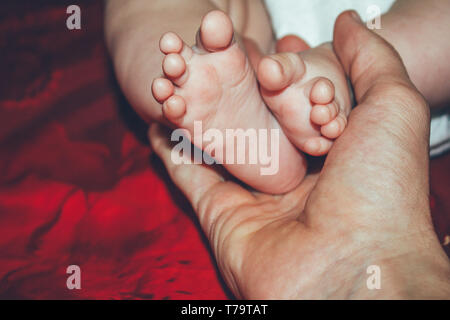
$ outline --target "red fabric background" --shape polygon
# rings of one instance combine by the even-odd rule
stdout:
[[[66,8],[71,1],[2,1],[0,5],[0,69],[1,75],[0,98],[0,298],[65,299],[81,298],[94,299],[223,299],[230,296],[222,284],[205,240],[188,204],[170,182],[159,160],[152,156],[145,138],[146,126],[133,112],[120,93],[114,78],[103,40],[102,1],[78,1],[82,11],[82,31],[69,31],[66,27]],[[449,155],[432,161],[432,200],[434,221],[441,241],[450,233],[450,188]],[[73,264],[80,265],[82,273],[82,290],[66,289],[66,267]]]

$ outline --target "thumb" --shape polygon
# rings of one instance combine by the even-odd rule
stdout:
[[[336,20],[334,31],[334,49],[353,85],[357,102],[361,103],[360,99],[375,85],[381,82],[385,83],[388,82],[413,87],[405,68],[398,53],[391,45],[378,35],[366,28],[358,14],[354,11],[344,11]]]
[[[375,224],[379,229],[387,227],[393,230],[402,224],[402,219],[411,219],[408,214],[423,214],[419,224],[429,226],[428,177],[428,155],[429,109],[421,94],[416,90],[409,79],[400,57],[393,47],[377,35],[366,28],[355,12],[348,11],[341,14],[336,21],[334,35],[334,48],[346,73],[350,78],[354,88],[357,106],[350,114],[348,125],[344,132],[335,142],[327,157],[318,182],[312,193],[305,209],[310,224],[330,229],[341,227],[336,223],[339,211],[352,219],[352,224],[341,224],[346,231],[357,225],[368,227],[381,212],[387,213]],[[321,215],[313,214],[320,209]]]
[[[373,111],[383,115],[383,119],[391,119],[393,123],[398,119],[403,123],[397,122],[398,131],[402,129],[411,131],[420,141],[427,141],[429,133],[429,109],[423,97],[414,86],[410,80],[404,65],[398,53],[389,43],[366,27],[355,11],[345,11],[338,17],[335,24],[333,47],[346,73],[349,77],[354,89],[355,98],[361,112],[362,105],[371,106]]]

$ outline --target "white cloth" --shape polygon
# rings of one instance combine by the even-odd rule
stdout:
[[[277,38],[281,38],[286,35],[291,34],[298,35],[313,47],[332,40],[334,24],[337,17],[341,12],[351,9],[356,10],[365,21],[371,20],[375,17],[378,7],[380,15],[384,13],[393,5],[394,0],[265,0],[266,5],[271,18],[274,31]],[[447,112],[442,115],[433,117],[431,123],[430,148],[430,156],[436,156],[450,149],[450,116]]]
[[[430,142],[430,156],[437,156],[449,150],[450,150],[450,116],[447,109],[447,112],[439,116],[435,116],[431,119]]]

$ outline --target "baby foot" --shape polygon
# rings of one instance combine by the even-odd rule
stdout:
[[[332,146],[333,140],[341,135],[347,125],[347,117],[351,110],[351,106],[348,86],[343,70],[334,54],[330,45],[326,44],[319,47],[298,53],[280,53],[265,57],[261,61],[258,67],[258,79],[261,85],[261,93],[268,106],[277,118],[285,133],[293,143],[301,150],[313,156],[318,156],[326,154]]]
[[[165,55],[162,66],[165,77],[153,80],[152,89],[154,98],[161,103],[164,116],[174,125],[187,130],[192,138],[192,142],[209,153],[227,168],[234,176],[260,191],[271,193],[283,193],[292,189],[303,179],[306,169],[305,158],[285,136],[261,97],[254,72],[244,52],[234,39],[232,22],[226,14],[220,11],[212,11],[203,18],[197,37],[196,45],[191,48],[184,43],[179,36],[172,32],[167,33],[160,39],[160,49]],[[249,155],[259,143],[245,143],[245,164],[237,164],[226,157],[226,144],[230,142],[225,139],[222,152],[208,150],[208,146],[195,136],[194,121],[201,121],[203,132],[211,128],[220,130],[225,138],[227,129],[253,129],[278,130],[279,136],[277,143],[279,152],[276,159],[271,159],[279,164],[275,175],[262,175],[260,168],[269,166],[258,158],[256,164],[249,164]]]

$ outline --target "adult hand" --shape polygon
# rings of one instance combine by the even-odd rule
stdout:
[[[336,21],[334,40],[335,50],[352,82],[358,104],[350,116],[348,126],[343,135],[335,142],[320,173],[308,175],[297,189],[285,195],[273,196],[249,191],[223,177],[211,168],[199,165],[176,165],[170,160],[171,148],[165,131],[158,125],[152,125],[149,135],[153,149],[163,160],[172,179],[190,201],[208,238],[225,281],[238,298],[262,299],[333,298],[448,298],[450,294],[450,269],[449,262],[434,233],[430,217],[428,197],[428,148],[429,112],[425,101],[411,83],[399,56],[391,46],[364,26],[354,12],[344,12]],[[381,271],[381,290],[369,290],[365,283],[369,276],[366,271],[369,265],[378,265]]]

